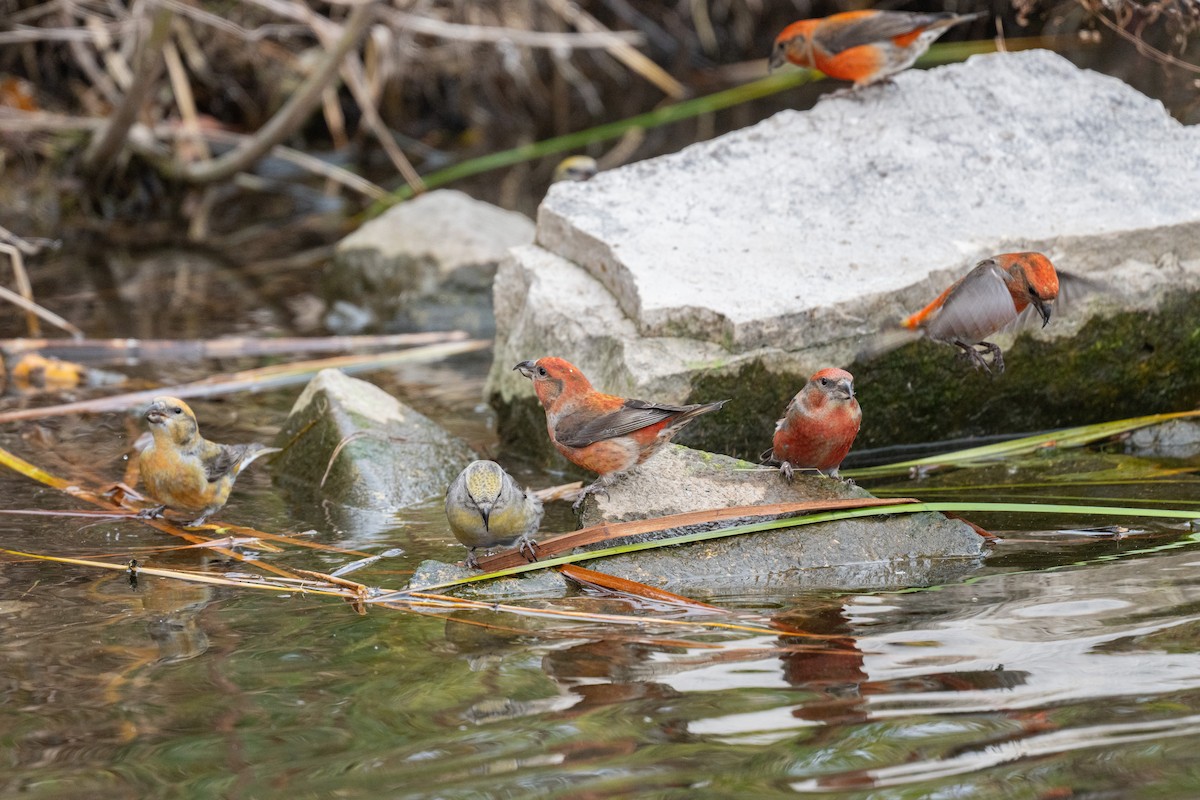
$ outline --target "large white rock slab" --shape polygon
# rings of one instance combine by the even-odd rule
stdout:
[[[877,329],[924,304],[940,288],[984,256],[1011,250],[1042,249],[1064,270],[1101,273],[1132,257],[1153,265],[1164,252],[1186,259],[1200,258],[1200,130],[1179,125],[1160,104],[1115,79],[1077,68],[1048,50],[975,56],[963,64],[898,75],[894,84],[822,101],[809,112],[782,112],[767,121],[669,155],[601,174],[587,183],[556,183],[539,210],[537,241],[541,246],[583,267],[607,288],[642,336],[687,336],[727,345],[735,352],[771,345],[794,350]],[[1200,270],[1194,262],[1186,272],[1189,285],[1200,285]],[[1149,275],[1150,289],[1168,277]]]
[[[1081,69],[1047,51],[978,56],[961,65],[902,73],[892,85],[822,100],[812,111],[783,113],[752,127],[664,156],[601,174],[587,183],[554,185],[540,209],[535,246],[515,248],[498,273],[494,291],[497,326],[496,358],[487,391],[508,442],[538,436],[541,415],[528,383],[509,371],[520,360],[555,354],[572,360],[603,390],[665,402],[732,401],[702,429],[684,431],[684,442],[750,458],[768,447],[774,422],[811,372],[828,365],[851,368],[865,413],[858,447],[1043,429],[1194,407],[1200,400],[1200,352],[1191,336],[1200,299],[1200,129],[1179,125],[1160,104],[1115,79]],[[955,361],[953,348],[923,341],[869,362],[857,356],[988,254],[1027,249],[1044,251],[1062,269],[1093,279],[1109,289],[1060,302],[1048,328],[995,337],[1011,356],[1001,379],[975,373]]]

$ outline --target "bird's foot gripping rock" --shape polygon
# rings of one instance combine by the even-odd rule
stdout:
[[[138,519],[154,519],[163,517],[166,507],[164,504],[139,510],[134,516]]]
[[[781,474],[786,482],[790,484],[793,480],[795,470],[789,462],[784,461],[780,463],[779,468]]]
[[[480,569],[478,562],[475,555],[475,548],[469,548],[467,556],[465,560],[465,566],[470,569]]]
[[[606,497],[609,497],[608,488],[608,484],[603,477],[588,486],[583,488],[578,496],[572,506],[572,511],[578,511],[584,501],[589,495],[596,494],[602,494]]]

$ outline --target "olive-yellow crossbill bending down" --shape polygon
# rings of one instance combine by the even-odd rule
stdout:
[[[477,460],[468,465],[453,481],[447,493],[445,505],[447,518],[455,537],[469,550],[466,562],[467,567],[478,567],[474,550],[517,543],[522,553],[530,560],[536,560],[534,537],[538,530],[543,516],[543,505],[540,499],[520,486],[498,463],[486,460]]]
[[[980,17],[982,13],[959,15],[949,12],[927,13],[867,9],[840,13],[822,18],[800,20],[788,26],[777,36],[769,63],[772,69],[783,65],[785,61],[804,67],[816,69],[835,79],[851,81],[858,87],[882,81],[909,67],[950,27]]]
[[[720,409],[727,401],[679,406],[654,403],[605,394],[596,390],[578,368],[561,358],[547,357],[534,361],[523,361],[513,368],[533,380],[535,392],[546,413],[548,433],[556,449],[572,463],[600,474],[599,479],[584,489],[573,506],[577,509],[588,494],[605,491],[617,477],[645,461],[672,438],[684,425],[699,416]]]
[[[1059,296],[1060,275],[1046,256],[1035,252],[1019,252],[997,255],[981,261],[968,274],[956,281],[925,307],[902,321],[902,328],[919,332],[936,341],[955,345],[976,368],[999,374],[1005,370],[1000,347],[984,340],[1012,323],[1031,305],[1041,318],[1043,327],[1049,322],[1052,312],[1051,303]],[[1065,280],[1080,283],[1088,283],[1074,276],[1064,275]],[[984,358],[985,353],[992,355],[990,364]]]
[[[860,428],[862,412],[854,393],[853,376],[843,369],[828,368],[816,372],[788,404],[784,417],[777,422],[770,457],[779,463],[782,474],[790,483],[794,469],[813,469],[836,478],[841,463],[849,451]]]
[[[198,526],[226,503],[238,475],[257,458],[280,450],[259,444],[226,445],[208,441],[200,435],[195,414],[184,401],[163,395],[154,399],[144,413],[152,435],[152,440],[139,456],[140,475],[147,493],[159,506],[140,512],[139,517],[160,517],[166,508],[197,516],[187,525]]]

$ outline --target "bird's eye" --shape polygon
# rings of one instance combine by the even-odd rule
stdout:
[[[821,378],[819,383],[823,386],[827,386],[829,384],[829,380],[826,378]]]
[[[1029,288],[1029,293],[1032,298],[1038,299],[1039,295],[1036,289],[1032,285]]]
[[[175,414],[181,414],[182,412],[182,408],[180,407],[174,407],[171,411]]]
[[[539,366],[537,369],[537,374],[541,377],[547,377],[548,373],[545,367]]]

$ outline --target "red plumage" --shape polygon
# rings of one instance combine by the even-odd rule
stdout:
[[[535,392],[546,413],[548,433],[556,449],[572,463],[599,474],[600,478],[582,493],[575,507],[590,493],[603,490],[620,475],[646,460],[692,419],[720,408],[728,401],[679,406],[623,398],[597,391],[579,369],[561,358],[547,357],[535,361],[524,361],[514,367],[533,380]]]
[[[861,10],[835,14],[824,18],[801,20],[788,26],[777,36],[769,64],[773,69],[787,61],[802,67],[816,69],[833,78],[854,82],[857,87],[881,81],[909,67],[950,27],[976,18],[982,14],[959,15],[951,13],[917,13],[898,11]]]
[[[840,465],[850,450],[860,428],[862,412],[853,390],[853,376],[843,369],[828,368],[815,373],[789,403],[784,417],[777,422],[771,457],[780,463],[783,474],[790,482],[794,469],[813,469],[837,478]]]

